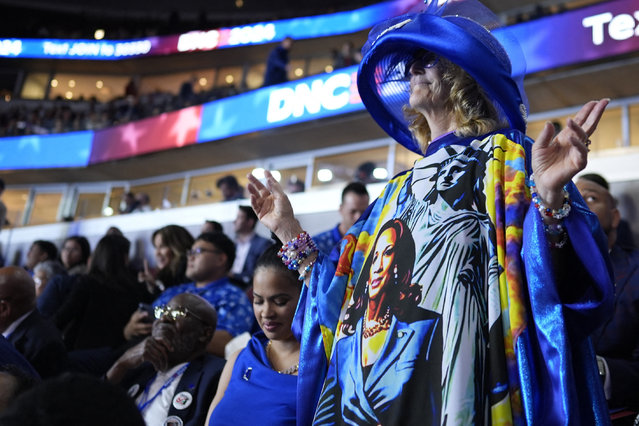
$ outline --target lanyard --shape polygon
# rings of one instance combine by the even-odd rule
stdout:
[[[161,394],[163,390],[170,386],[172,382],[186,370],[190,363],[188,363],[183,366],[170,377],[156,393],[151,399],[147,399],[148,395],[149,388],[154,381],[154,380],[150,381],[146,386],[143,394],[143,398],[138,405],[139,412],[142,412]]]

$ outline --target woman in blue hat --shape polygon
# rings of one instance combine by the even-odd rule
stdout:
[[[250,176],[251,202],[261,221],[283,241],[282,260],[306,281],[293,326],[301,344],[298,384],[298,424],[539,424],[608,424],[608,415],[588,334],[610,313],[612,298],[611,275],[603,236],[570,180],[586,166],[589,140],[609,100],[589,101],[556,136],[549,122],[534,143],[525,136],[527,105],[521,82],[525,68],[512,42],[495,28],[496,18],[478,2],[470,0],[427,5],[425,12],[397,17],[372,28],[358,75],[359,94],[371,115],[397,142],[422,155],[413,168],[394,177],[340,243],[339,257],[318,254],[310,237],[302,230],[282,189],[268,173],[266,186]],[[401,274],[391,262],[410,259],[410,292],[393,286]],[[397,243],[399,234],[410,234],[411,244]],[[401,231],[389,231],[389,223],[401,223]]]

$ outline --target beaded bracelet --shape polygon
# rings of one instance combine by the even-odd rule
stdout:
[[[564,227],[562,223],[555,223],[553,224],[544,224],[544,229],[547,234],[554,236],[560,236],[566,232]]]
[[[303,231],[295,238],[284,244],[279,251],[278,255],[289,270],[298,270],[305,259],[309,257],[311,253],[318,251],[316,246],[309,234]]]
[[[541,215],[547,217],[551,217],[557,220],[561,220],[568,216],[570,212],[571,206],[569,202],[569,194],[567,190],[563,187],[563,196],[564,198],[562,207],[558,209],[552,209],[547,207],[542,204],[542,201],[537,192],[537,189],[535,185],[533,176],[531,173],[529,180],[532,198],[532,202]]]
[[[301,281],[304,281],[307,275],[314,265],[316,261],[316,259],[311,260],[309,263],[300,274],[298,279]]]
[[[564,247],[568,241],[568,236],[567,232],[563,232],[562,236],[560,240],[556,242],[551,242],[549,243],[552,248],[556,248],[559,249]]]
[[[563,248],[566,244],[568,240],[568,236],[565,228],[562,223],[555,223],[553,224],[544,224],[544,230],[547,234],[555,237],[559,237],[559,241],[555,242],[548,242],[552,248]]]

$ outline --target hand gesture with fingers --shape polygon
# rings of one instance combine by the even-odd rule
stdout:
[[[574,117],[567,120],[566,127],[555,135],[552,124],[547,122],[534,144],[532,150],[532,165],[535,183],[540,197],[548,207],[557,208],[563,203],[562,188],[578,173],[586,167],[587,161],[588,146],[590,142],[589,137],[593,134],[609,100],[604,98],[603,100],[587,102]]]
[[[270,172],[265,171],[266,182],[266,186],[251,174],[248,175],[249,184],[247,188],[250,194],[251,204],[259,219],[267,228],[276,234],[281,241],[285,242],[293,238],[302,230],[294,215],[290,201],[280,185],[273,177]]]
[[[138,282],[144,282],[146,286],[149,293],[154,293],[158,288],[156,283],[156,279],[154,275],[151,271],[148,262],[145,258],[143,261],[143,270],[138,273]],[[160,289],[161,291],[164,289]]]

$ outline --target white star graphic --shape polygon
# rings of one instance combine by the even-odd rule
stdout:
[[[40,138],[37,136],[25,136],[20,138],[20,140],[18,144],[18,151],[26,150],[29,145],[35,153],[40,152]]]
[[[138,150],[138,140],[145,132],[139,129],[135,122],[124,125],[120,127],[120,138],[122,142],[129,146],[132,153],[137,154]]]
[[[195,107],[189,107],[175,112],[172,114],[177,114],[178,118],[173,125],[170,132],[170,136],[174,137],[176,146],[181,147],[191,142],[195,142],[195,140],[187,140],[188,134],[195,128],[197,138],[197,131],[199,128],[201,120],[200,117],[200,106]]]

